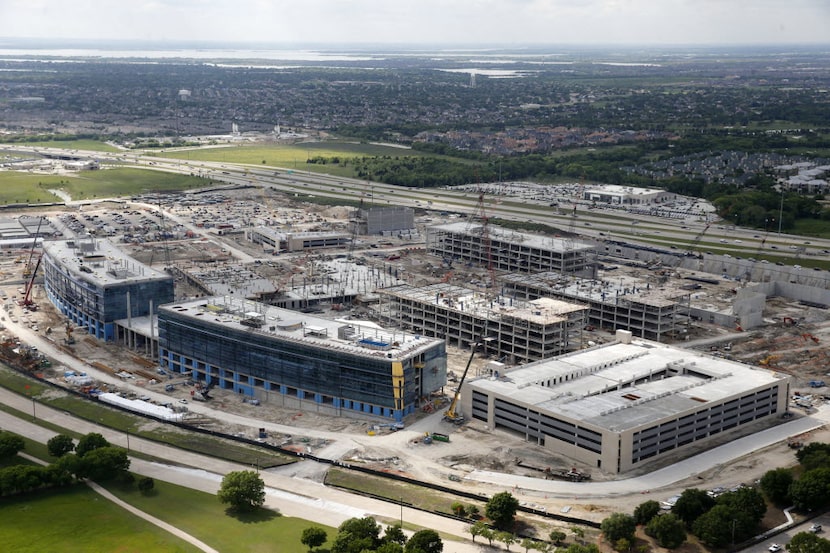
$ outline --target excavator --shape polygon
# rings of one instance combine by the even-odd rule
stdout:
[[[471,349],[471,353],[465,368],[460,379],[453,398],[448,409],[444,413],[443,420],[459,425],[463,423],[465,419],[463,415],[456,410],[458,405],[459,400],[462,387],[469,370],[477,348],[479,344],[474,342]]]

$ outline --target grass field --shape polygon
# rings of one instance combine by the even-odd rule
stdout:
[[[94,171],[87,171],[69,176],[43,175],[6,171],[0,172],[0,204],[54,202],[63,200],[47,191],[49,189],[60,189],[68,193],[73,200],[131,196],[142,193],[158,191],[181,191],[210,185],[210,181],[202,178],[143,169],[119,168]]]
[[[244,551],[250,553],[270,553],[276,551],[283,553],[307,553],[307,548],[300,543],[301,532],[307,527],[320,525],[265,509],[248,515],[230,515],[226,513],[226,505],[221,504],[216,496],[160,481],[156,481],[153,495],[144,495],[134,488],[124,489],[117,486],[108,486],[109,491],[130,504],[171,524],[196,537],[220,551]],[[324,527],[332,541],[337,529]],[[326,552],[325,545],[318,552]]]
[[[0,171],[0,204],[33,203],[62,201],[59,198],[46,190],[50,188],[59,188],[66,179],[56,175],[35,175],[27,173],[8,171]]]
[[[287,169],[317,172],[347,177],[354,176],[353,166],[311,164],[305,163],[308,159],[320,156],[328,158],[335,157],[344,158],[382,156],[400,157],[407,156],[422,156],[419,152],[407,149],[388,146],[346,142],[322,142],[291,145],[278,144],[264,145],[246,145],[226,146],[188,150],[179,150],[160,152],[150,152],[146,154],[185,160],[223,162],[278,167]]]
[[[84,552],[154,553],[179,552],[195,552],[200,550],[159,528],[113,505],[83,484],[71,487],[10,498],[0,499],[0,519],[4,520],[0,528],[0,542],[3,550],[18,553],[40,553],[50,551],[59,551],[63,553]],[[243,549],[226,548],[221,550],[229,551]]]

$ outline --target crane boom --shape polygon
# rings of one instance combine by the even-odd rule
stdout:
[[[460,396],[461,390],[475,354],[478,343],[474,343],[472,346],[472,350],[469,358],[460,380],[453,398],[448,409],[444,413],[444,419],[455,424],[460,424],[464,421],[464,417],[456,411],[457,406]]]

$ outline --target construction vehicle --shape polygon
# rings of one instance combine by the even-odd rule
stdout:
[[[464,416],[455,409],[457,409],[462,387],[467,375],[479,343],[473,343],[471,349],[471,353],[452,400],[448,409],[444,412],[443,419],[456,425],[464,423]]]
[[[37,304],[31,299],[31,295],[35,277],[42,260],[42,255],[38,257],[38,258],[33,271],[32,272],[24,292],[24,297],[19,301],[19,305],[33,311],[37,309]]]
[[[758,361],[758,364],[762,366],[773,366],[775,361],[776,361],[781,357],[778,355],[767,355],[767,356]]]
[[[431,435],[432,440],[438,442],[443,442],[447,443],[450,442],[450,438],[448,435],[440,433],[433,432]]]
[[[65,327],[65,331],[66,335],[64,339],[64,345],[71,345],[75,344],[75,340],[73,336],[74,329],[71,322],[67,321]]]

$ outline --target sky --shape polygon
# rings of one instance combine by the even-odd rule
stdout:
[[[123,39],[159,42],[172,41],[295,44],[523,45],[528,44],[585,45],[830,44],[830,0],[0,0],[0,38],[77,39],[88,41]]]

